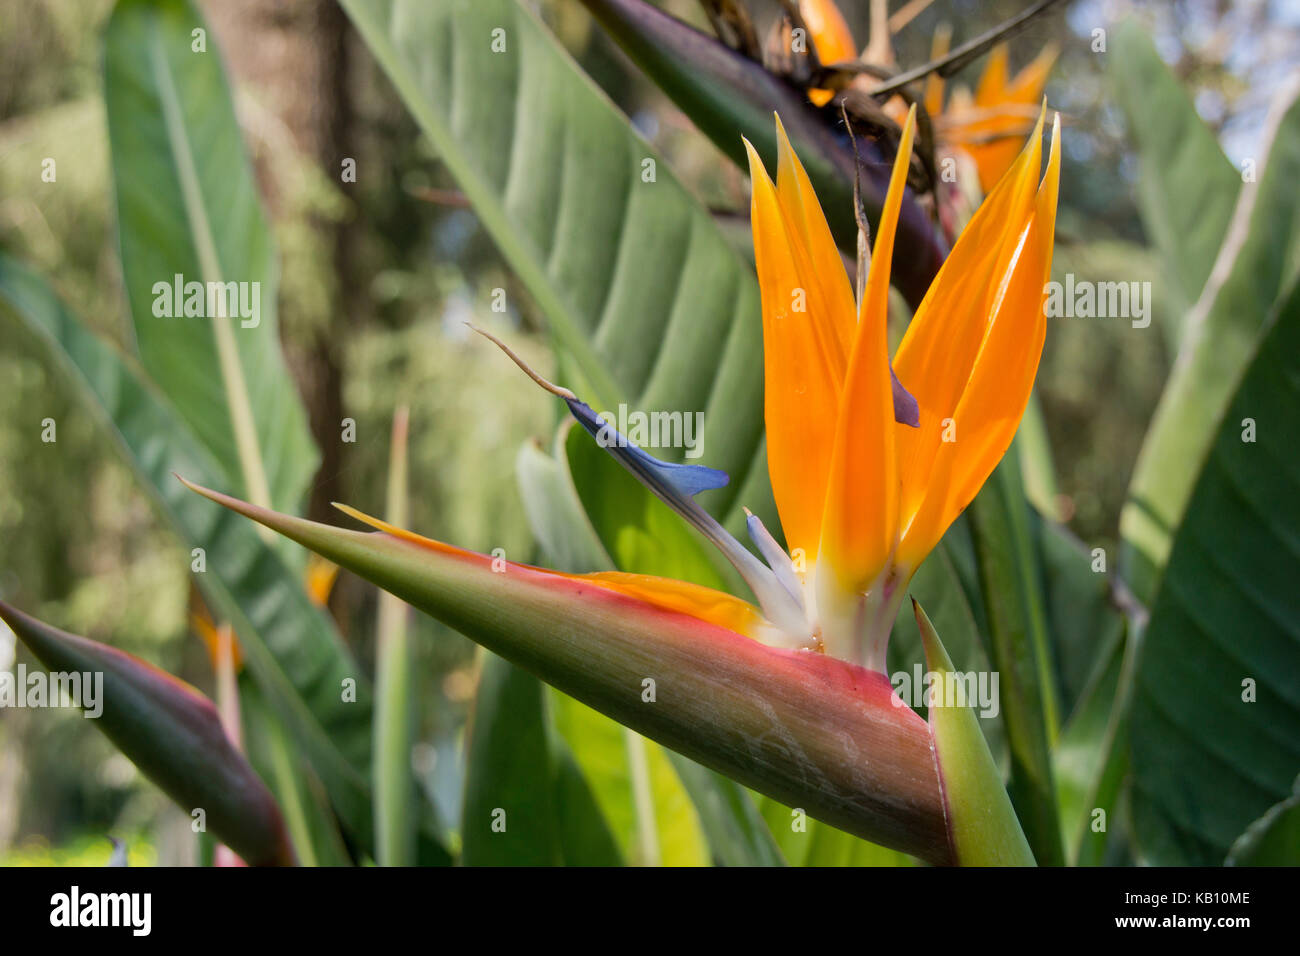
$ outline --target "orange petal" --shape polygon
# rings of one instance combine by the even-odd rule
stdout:
[[[969,504],[1010,446],[1029,398],[1044,342],[1045,320],[1043,313],[1043,249],[1040,240],[1040,225],[1035,216],[1022,234],[1014,264],[966,390],[952,418],[955,440],[940,444],[930,476],[930,489],[900,547],[900,562],[915,567],[934,546],[958,514]]]
[[[901,383],[916,397],[920,408],[919,428],[895,430],[900,480],[900,510],[902,527],[906,529],[931,487],[930,470],[946,429],[945,420],[952,418],[969,379],[978,353],[989,326],[990,304],[997,291],[997,277],[1014,251],[1016,241],[1031,213],[1041,160],[1041,137],[1033,136],[1007,176],[983,202],[962,233],[912,319],[895,356],[894,370]]]
[[[214,671],[219,670],[223,639],[217,626],[204,608],[200,607],[191,613],[191,625],[206,646]],[[232,632],[229,636],[229,645],[231,657],[231,666],[236,673],[243,667],[242,648]],[[222,625],[223,628],[228,630],[228,625]]]
[[[1038,101],[1041,97],[1051,70],[1059,54],[1059,50],[1055,44],[1048,44],[1031,63],[1022,69],[1006,88],[1005,95],[1007,101],[1023,104],[1031,104]]]
[[[507,561],[506,567],[567,580],[584,581],[663,610],[679,613],[723,627],[748,637],[767,636],[768,629],[760,613],[746,602],[729,594],[683,581],[646,575],[617,572],[599,572],[587,574],[570,574]],[[491,562],[495,559],[423,536],[343,504],[335,503],[336,508],[360,522],[385,533],[425,548],[479,562]]]
[[[1034,60],[1019,72],[1013,80],[1007,80],[1007,52],[1005,46],[999,46],[992,54],[976,93],[974,107],[979,113],[977,118],[951,131],[950,141],[964,143],[978,170],[982,191],[989,193],[1015,159],[1021,147],[1025,118],[1021,109],[1039,100],[1058,51],[1054,45],[1047,45]]]
[[[834,439],[835,417],[845,360],[840,353],[831,307],[821,299],[821,289],[796,230],[787,224],[776,189],[748,141],[752,189],[751,220],[763,313],[765,410],[769,475],[789,548],[802,548],[810,559],[818,550],[822,506]]]
[[[980,107],[990,107],[1002,102],[1007,85],[1008,73],[1008,47],[1003,43],[994,47],[978,82],[975,93],[975,106]]]
[[[799,0],[800,13],[808,30],[819,61],[824,65],[855,59],[856,49],[851,32],[841,12],[832,0]],[[833,97],[833,91],[812,88],[809,92],[809,99],[817,106],[823,106]]]
[[[914,482],[924,481],[925,491],[899,549],[899,563],[914,568],[934,546],[957,515],[975,496],[1011,443],[1031,393],[1045,335],[1044,286],[1050,269],[1060,162],[1058,121],[1054,124],[1053,141],[1046,175],[1021,212],[1022,229],[1005,243],[989,282],[993,296],[987,306],[988,319],[956,312],[957,321],[976,322],[986,330],[959,400],[951,414],[953,441],[935,440],[933,429],[921,440],[928,441],[932,462],[924,476],[913,472],[904,479],[910,491]],[[1021,172],[1037,175],[1037,150],[1026,149],[1035,161]],[[1009,177],[998,190],[1020,184]],[[970,226],[956,245],[967,241]],[[921,424],[927,424],[924,403]]]
[[[995,188],[1023,148],[1027,119],[1022,113],[1022,104],[1002,104],[1002,106],[988,108],[992,115],[966,124],[952,131],[948,138],[955,145],[959,145],[971,158],[976,166],[981,189],[986,195]]]
[[[1033,210],[1042,167],[1042,137],[1046,115],[1045,101],[1040,108],[1037,121],[1029,138],[1022,146],[1023,166],[1017,165],[1021,157],[1007,164],[1008,168],[1014,167],[1018,175],[1008,179],[1007,206],[1007,217],[1000,225],[1000,239],[997,244],[999,250],[994,263],[994,276],[1003,274],[1029,214]],[[986,285],[983,303],[986,316],[998,289],[996,282]],[[985,243],[993,237],[986,235]]]
[[[757,636],[765,625],[762,616],[752,605],[727,593],[687,582],[648,575],[617,572],[598,572],[593,574],[572,576],[595,582],[606,588],[664,609],[676,611],[749,637]]]
[[[812,273],[821,290],[821,295],[838,338],[841,369],[846,362],[856,330],[856,310],[853,291],[839,250],[833,238],[823,211],[804,168],[789,141],[783,125],[777,115],[778,162],[777,193],[786,222],[798,236],[808,255]]]
[[[937,71],[932,71],[926,78],[923,103],[927,112],[932,117],[939,117],[943,108],[944,81]],[[933,37],[930,58],[932,62],[946,56],[949,50],[951,38],[951,28],[944,22],[936,31]]]
[[[819,58],[824,63],[832,63],[853,58],[856,52],[853,36],[838,6],[831,0],[799,0],[800,13],[809,31]]]
[[[898,487],[894,433],[894,416],[887,339],[889,273],[897,222],[909,169],[916,111],[913,105],[905,122],[872,252],[870,268],[860,308],[858,326],[839,408],[836,436],[822,526],[823,552],[842,589],[857,592],[866,591],[886,564],[897,542]]]
[[[312,553],[308,559],[307,567],[304,573],[304,582],[310,601],[317,606],[325,607],[328,602],[339,571],[338,566]]]

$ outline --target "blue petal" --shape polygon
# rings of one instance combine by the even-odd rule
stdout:
[[[674,493],[674,497],[690,498],[704,491],[725,487],[729,481],[729,475],[724,471],[700,465],[691,465],[665,462],[655,458],[633,444],[612,425],[598,415],[591,407],[577,399],[566,399],[567,404],[575,418],[600,444],[643,480],[652,476],[657,484]]]

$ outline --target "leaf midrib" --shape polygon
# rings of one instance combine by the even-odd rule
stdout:
[[[221,264],[202,194],[190,144],[187,138],[178,93],[162,41],[157,17],[149,19],[149,52],[151,71],[158,89],[164,123],[186,213],[186,222],[205,284],[224,281]],[[214,315],[209,317],[212,324],[229,416],[246,491],[252,501],[264,507],[272,507],[270,491],[240,357],[228,316]],[[262,534],[263,540],[273,540],[273,536]]]

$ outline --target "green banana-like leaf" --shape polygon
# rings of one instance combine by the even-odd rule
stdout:
[[[444,0],[438,3],[343,0],[345,10],[512,268],[544,313],[564,359],[560,380],[599,411],[617,411],[620,402],[640,411],[704,412],[703,444],[709,465],[729,472],[732,483],[699,498],[714,515],[743,520],[742,503],[776,527],[772,501],[739,497],[753,474],[767,475],[762,446],[762,343],[758,287],[752,268],[729,244],[705,208],[679,183],[668,166],[564,51],[526,5],[516,0]],[[611,460],[603,464],[612,475],[621,469]]]
[[[305,413],[281,355],[276,314],[276,272],[272,245],[214,37],[188,0],[119,0],[105,35],[105,97],[113,165],[121,260],[136,343],[142,365],[215,460],[226,466],[252,500],[295,511],[317,463],[317,453],[307,427]],[[235,283],[247,296],[248,311],[217,318],[205,302],[202,315],[173,314],[176,276],[181,283]]]
[[[551,779],[550,741],[546,737],[544,688],[533,675],[492,654],[483,654],[478,671],[478,685],[465,748],[465,794],[460,817],[461,862],[468,866],[557,866],[562,862],[554,788],[550,787]]]
[[[325,784],[341,818],[362,847],[371,845],[370,796],[363,769],[369,766],[371,695],[368,682],[342,643],[330,618],[311,604],[298,576],[243,521],[231,520],[200,505],[171,476],[175,471],[226,481],[226,474],[132,362],[84,328],[38,277],[0,253],[0,315],[11,328],[32,336],[59,379],[79,397],[87,414],[100,425],[165,520],[187,546],[201,549],[206,569],[194,577],[213,613],[232,624],[268,702],[289,727]],[[425,859],[445,861],[446,856],[430,844]],[[344,700],[343,689],[355,687],[354,703]]]
[[[249,760],[268,784],[281,809],[302,866],[348,866],[354,863],[354,851],[349,849],[328,793],[306,756],[285,728],[282,720],[267,704],[253,677],[245,671],[239,682],[240,715],[244,731],[243,740]]]
[[[710,847],[698,813],[664,749],[559,691],[551,690],[549,704],[557,732],[568,745],[576,763],[590,785],[603,817],[624,858],[639,865],[701,866],[710,863]]]
[[[671,751],[665,751],[696,808],[709,841],[715,862],[725,866],[783,866],[785,862],[773,837],[748,790],[722,775]]]
[[[546,688],[531,674],[492,653],[482,654],[478,688],[468,734],[466,786],[461,823],[463,864],[470,865],[617,865],[622,858],[585,781],[548,729]]]
[[[1157,52],[1148,32],[1130,19],[1113,30],[1112,51],[1106,60],[1115,92],[1114,100],[1124,111],[1129,133],[1136,146],[1140,169],[1137,198],[1145,228],[1164,260],[1165,272],[1174,282],[1164,287],[1178,299],[1170,304],[1173,314],[1183,315],[1199,298],[1223,242],[1242,183],[1241,173],[1233,167],[1195,108],[1186,88]]]
[[[1118,821],[1120,789],[1129,766],[1127,718],[1135,663],[1135,642],[1120,635],[1101,659],[1092,680],[1085,687],[1073,714],[1064,726],[1052,757],[1066,859],[1077,865],[1101,865],[1114,832],[1121,829]]]
[[[1233,845],[1225,864],[1231,866],[1300,866],[1300,777],[1297,782],[1292,795],[1272,808],[1248,828]]]
[[[583,507],[563,453],[575,424],[567,418],[557,432],[552,455],[537,441],[531,441],[521,447],[516,457],[517,484],[533,536],[545,554],[548,567],[569,572],[579,572],[612,569],[615,564]]]
[[[1134,832],[1141,851],[1151,862],[1167,865],[1220,865],[1243,829],[1289,795],[1300,767],[1300,630],[1300,478],[1294,451],[1300,432],[1300,284],[1281,301],[1217,429],[1217,437],[1199,475],[1171,553],[1139,655],[1130,724]]]
[[[252,865],[294,865],[294,851],[274,798],[244,757],[232,745],[210,700],[190,686],[129,653],[58,630],[0,601],[0,616],[41,663],[56,673],[81,675],[83,708],[98,728],[187,814],[202,810],[204,823],[217,837]]]
[[[809,852],[801,864],[810,867],[904,867],[916,865],[915,860],[906,854],[859,839],[827,825],[812,820]]]
[[[556,738],[553,743],[556,775],[555,786],[559,811],[559,830],[565,865],[614,867],[624,863],[620,849],[605,823],[591,785],[564,741]]]
[[[1047,424],[1037,392],[1031,394],[1017,434],[1019,462],[1027,498],[1037,512],[1046,516],[1056,516],[1059,508],[1057,498],[1059,491]]]
[[[1300,177],[1300,80],[1280,92],[1269,122],[1267,157],[1258,182],[1243,186],[1221,251],[1185,333],[1185,338],[1139,455],[1121,519],[1123,573],[1139,599],[1149,604],[1155,594],[1173,537],[1181,522],[1199,470],[1214,442],[1215,429],[1231,399],[1233,389],[1248,364],[1269,314],[1300,271],[1300,192],[1293,186]]]
[[[884,676],[826,656],[775,649],[689,616],[660,609],[582,581],[514,564],[494,573],[493,559],[420,538],[345,530],[277,513],[192,485],[193,490],[276,531],[368,579],[584,703],[688,757],[856,835],[940,863],[949,861],[947,830],[927,725],[909,709],[897,705]],[[643,697],[646,678],[655,682],[654,700]]]
[[[585,6],[633,60],[741,170],[749,170],[741,135],[752,142],[769,167],[774,169],[778,146],[771,115],[778,112],[821,200],[840,248],[855,253],[858,229],[854,214],[855,155],[837,107],[814,108],[804,93],[755,62],[643,0],[582,0]],[[890,279],[914,308],[919,304],[948,252],[937,226],[908,191],[901,208]],[[859,178],[861,199],[873,229],[877,227],[886,192],[893,155],[885,153],[877,142],[863,138],[857,143],[862,162]]]
[[[1037,552],[1041,563],[1044,601],[1053,658],[1059,678],[1061,723],[1065,723],[1074,712],[1097,670],[1120,639],[1125,626],[1125,616],[1116,603],[1114,569],[1111,565],[1112,557],[1107,549],[1090,549],[1066,528],[1052,520],[1031,515],[1034,519]]]
[[[961,680],[946,680],[955,670],[938,636],[920,604],[912,602],[930,670],[936,676],[934,703],[929,709],[936,761],[942,780],[954,858],[962,866],[1007,865],[1034,865],[1035,859],[970,705],[966,686]]]
[[[783,856],[790,865],[809,867],[892,867],[917,865],[915,859],[907,854],[879,846],[809,817],[802,808],[792,808],[771,799],[759,797],[758,807]]]
[[[989,654],[1000,677],[1000,700],[1011,760],[1010,790],[1036,857],[1044,866],[1064,863],[1050,755],[1059,730],[1059,704],[1044,604],[1041,572],[1030,510],[1024,494],[1015,444],[1010,453],[1002,460],[968,510],[969,520],[989,629]]]

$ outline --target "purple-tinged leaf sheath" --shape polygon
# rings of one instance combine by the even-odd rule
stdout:
[[[190,685],[126,652],[54,628],[0,601],[0,615],[44,666],[55,672],[102,674],[102,712],[91,722],[186,813],[201,809],[207,828],[251,865],[295,865],[295,856],[275,800],[245,758],[231,745],[212,702]]]

